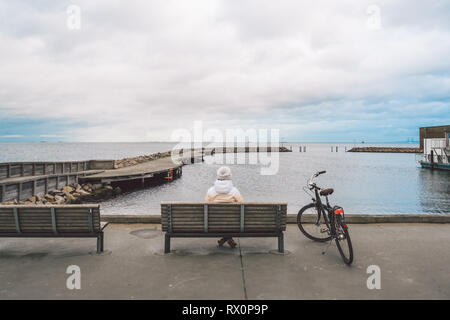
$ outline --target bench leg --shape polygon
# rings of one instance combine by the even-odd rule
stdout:
[[[284,253],[284,234],[281,232],[278,237],[278,250],[280,253]]]
[[[103,231],[97,238],[97,252],[98,254],[103,252],[104,246],[104,240]]]
[[[164,253],[170,253],[170,235],[166,233],[165,236],[165,248]]]

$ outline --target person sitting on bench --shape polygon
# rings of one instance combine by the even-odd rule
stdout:
[[[234,187],[231,178],[231,171],[229,167],[223,166],[218,169],[217,174],[217,179],[214,184],[207,192],[205,199],[206,202],[219,203],[224,203],[243,202],[243,199],[238,189]],[[223,238],[218,241],[220,247],[226,242],[233,248],[237,246],[235,242],[232,238]]]

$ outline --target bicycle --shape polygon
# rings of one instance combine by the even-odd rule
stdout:
[[[322,242],[332,241],[334,238],[340,254],[347,265],[350,265],[353,261],[353,250],[347,224],[345,224],[343,208],[338,206],[331,207],[328,198],[334,191],[331,187],[323,189],[317,186],[312,180],[322,174],[326,173],[326,171],[321,171],[312,175],[303,189],[306,193],[312,197],[312,202],[299,210],[297,217],[297,223],[300,230],[306,237],[312,240]],[[326,198],[326,204],[322,204],[320,195]],[[311,195],[305,188],[310,191],[314,190],[314,195]]]

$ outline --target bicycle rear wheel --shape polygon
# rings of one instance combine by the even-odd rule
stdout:
[[[345,263],[349,266],[353,261],[353,250],[351,241],[347,226],[343,223],[341,215],[336,215],[335,219],[336,225],[336,236],[335,240],[339,251]]]
[[[301,232],[308,238],[315,241],[323,242],[331,240],[331,237],[329,233],[329,229],[324,219],[323,212],[317,212],[316,205],[317,204],[311,203],[301,208],[299,212],[298,211],[297,222],[298,226]],[[324,207],[325,212],[327,212]]]

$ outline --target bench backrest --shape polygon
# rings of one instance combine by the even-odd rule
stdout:
[[[194,202],[161,202],[161,216],[162,230],[167,232],[176,233],[228,233],[226,232],[234,233],[238,232],[253,233],[278,232],[286,230],[286,220],[287,204],[279,202],[256,202],[234,203],[216,203]]]
[[[0,205],[0,234],[20,233],[21,234],[44,233],[95,233],[100,231],[100,210],[99,205]]]

